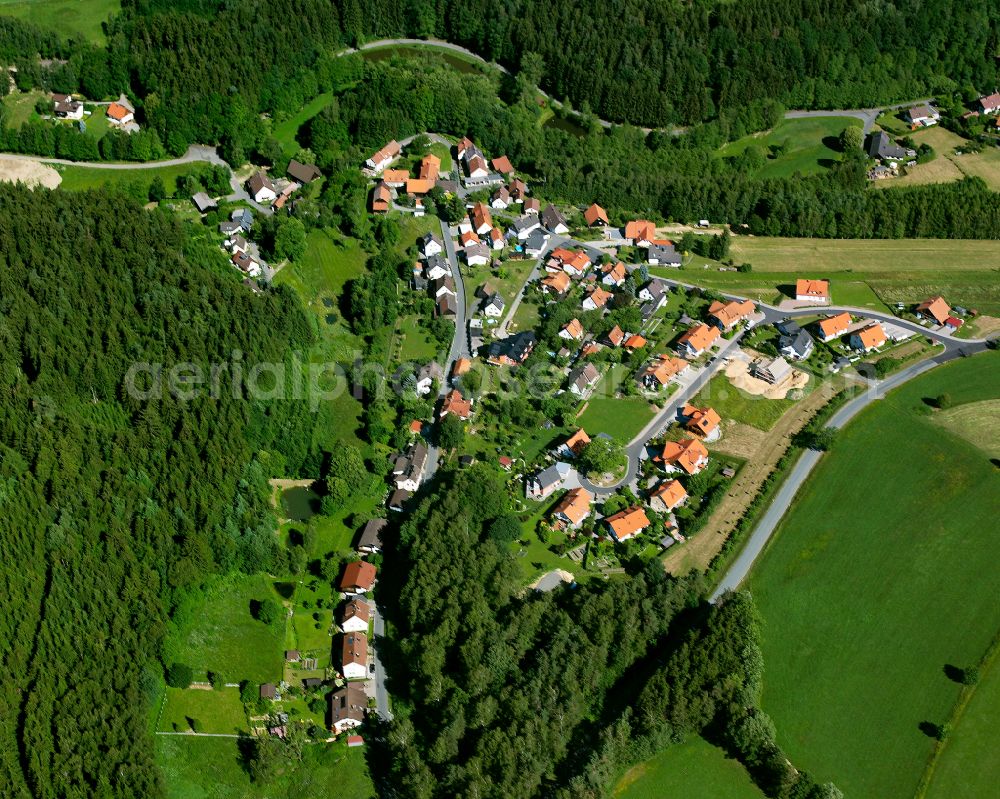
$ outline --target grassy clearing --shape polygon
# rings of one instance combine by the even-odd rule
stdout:
[[[749,135],[728,144],[718,151],[718,156],[727,158],[740,155],[750,146],[762,147],[765,151],[780,147],[780,154],[767,160],[757,172],[758,176],[768,178],[788,177],[798,173],[805,175],[816,174],[829,168],[833,163],[842,159],[838,138],[847,126],[861,126],[861,121],[850,117],[824,117],[816,118],[783,120],[769,132]]]
[[[645,426],[653,417],[654,409],[649,402],[641,397],[616,397],[615,393],[623,384],[625,380],[631,379],[628,367],[622,364],[616,364],[604,374],[593,392],[585,410],[577,419],[577,424],[585,429],[591,437],[603,432],[623,443],[629,443]]]
[[[120,169],[94,168],[79,166],[56,166],[62,177],[60,188],[71,191],[99,188],[108,185],[119,185],[125,183],[133,183],[148,187],[155,177],[159,176],[164,182],[168,196],[173,196],[177,193],[176,181],[182,176],[195,173],[199,170],[198,165],[184,164],[150,169]]]
[[[303,125],[318,114],[333,101],[333,93],[323,93],[314,98],[295,114],[273,126],[272,135],[281,145],[286,155],[293,156],[300,146],[297,140],[298,131]]]
[[[468,268],[463,265],[463,274],[470,314],[474,312],[481,302],[481,298],[476,295],[482,285],[487,284],[504,298],[508,309],[521,289],[535,265],[535,260],[508,260],[495,270],[484,266]]]
[[[249,728],[238,688],[226,688],[218,690],[180,689],[167,687],[166,692],[166,700],[157,728],[161,731],[189,732],[195,719],[199,724],[199,732],[223,734],[238,734],[242,732],[249,732]]]
[[[208,671],[219,671],[231,682],[249,679],[255,682],[275,681],[280,678],[283,660],[284,625],[266,625],[251,616],[251,602],[269,598],[281,602],[269,578],[263,574],[220,579],[207,589],[204,597],[190,613],[190,622],[175,636],[173,660],[188,664],[194,669],[196,679],[204,680]]]
[[[765,620],[763,649],[767,670],[763,705],[775,719],[780,741],[792,760],[821,780],[833,779],[847,796],[911,797],[934,744],[920,725],[947,721],[959,690],[944,674],[944,665],[976,662],[1000,625],[1000,576],[994,567],[1000,550],[994,524],[1000,509],[1000,474],[982,451],[938,426],[924,398],[949,392],[956,406],[1000,397],[1000,354],[988,353],[939,368],[901,388],[850,423],[812,477],[751,576],[751,587]]]
[[[404,362],[409,361],[426,361],[434,358],[437,354],[438,347],[436,342],[419,324],[420,318],[416,315],[408,315],[400,319],[397,329],[397,335],[401,340],[399,359]]]
[[[982,450],[992,457],[1000,457],[1000,400],[986,400],[979,402],[969,403],[934,414],[934,419],[946,429]]]
[[[988,147],[978,153],[955,154],[956,149],[960,150],[969,144],[968,140],[938,125],[916,131],[910,134],[916,144],[926,143],[935,149],[937,156],[934,160],[907,169],[907,174],[899,178],[877,181],[874,185],[881,188],[904,185],[916,185],[957,181],[968,176],[981,177],[992,190],[1000,190],[1000,148]]]
[[[105,40],[102,23],[120,10],[120,0],[0,0],[0,15],[16,17],[46,29],[52,30],[64,37],[79,35],[94,43],[103,44]]]
[[[626,773],[615,788],[613,794],[616,799],[662,799],[666,797],[676,797],[686,799],[760,799],[764,795],[754,784],[743,766],[737,761],[727,758],[723,751],[700,738],[691,738],[683,743],[664,750],[649,760],[634,767]]]
[[[793,399],[770,399],[749,394],[732,385],[724,374],[718,374],[700,391],[693,401],[694,406],[712,406],[723,419],[731,419],[765,431],[770,430],[778,421],[797,401]]]
[[[156,758],[163,774],[167,799],[298,799],[303,796],[349,797],[353,799],[369,799],[376,795],[368,771],[364,748],[348,749],[345,742],[305,746],[302,763],[294,771],[278,775],[273,782],[265,786],[252,783],[244,767],[237,740],[188,736],[156,736]]]
[[[18,128],[35,115],[35,105],[37,100],[45,96],[45,92],[38,90],[31,90],[26,92],[16,91],[2,98],[6,110],[5,127],[12,128]],[[6,6],[0,1],[0,14],[5,14]]]

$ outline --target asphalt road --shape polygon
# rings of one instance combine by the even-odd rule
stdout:
[[[934,98],[922,98],[909,102],[886,106],[880,108],[858,109],[810,110],[794,110],[785,112],[784,119],[792,119],[847,116],[862,120],[864,133],[869,134],[878,116],[884,112],[904,108],[921,103],[929,102]]]
[[[377,606],[372,605],[374,609],[373,624],[373,631],[376,644],[372,651],[372,661],[374,668],[373,676],[375,687],[376,710],[379,716],[385,721],[392,721],[393,717],[389,705],[389,696],[385,686],[385,670],[377,654],[378,641],[384,638],[385,634],[384,620]]]

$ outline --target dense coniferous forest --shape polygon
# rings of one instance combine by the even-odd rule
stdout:
[[[15,797],[140,797],[160,794],[147,719],[161,684],[160,647],[171,606],[212,572],[270,570],[280,556],[265,492],[271,465],[260,462],[265,449],[297,470],[309,435],[299,403],[245,401],[224,371],[217,397],[136,399],[126,389],[126,376],[133,361],[163,364],[164,373],[177,363],[232,363],[234,350],[245,369],[260,361],[283,362],[291,348],[308,345],[311,334],[295,297],[285,290],[255,296],[210,260],[221,257],[189,245],[179,222],[118,195],[101,192],[74,194],[0,186],[0,310],[3,345],[0,357],[0,492],[4,565],[0,572],[0,595],[6,598],[0,652],[3,677],[0,699],[0,794]]]

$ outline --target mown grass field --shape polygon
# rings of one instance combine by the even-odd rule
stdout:
[[[238,688],[229,688],[205,690],[195,688],[181,689],[167,687],[165,701],[157,729],[161,731],[176,731],[185,732],[191,729],[192,720],[197,720],[200,725],[199,732],[222,734],[237,734],[241,732],[248,732],[249,728]]]
[[[15,17],[60,34],[64,38],[80,34],[88,40],[100,44],[106,41],[101,23],[120,10],[120,0],[0,0],[0,15]]]
[[[861,121],[850,117],[823,117],[815,118],[781,120],[771,131],[759,134],[751,134],[728,144],[717,152],[720,157],[733,157],[741,154],[749,147],[755,145],[767,150],[775,146],[784,147],[783,153],[774,158],[769,158],[757,173],[759,177],[772,178],[787,177],[799,173],[806,175],[819,173],[829,168],[833,163],[842,159],[843,155],[839,148],[838,137],[847,126],[861,126]]]
[[[281,145],[286,154],[290,156],[294,155],[300,146],[297,140],[297,135],[300,128],[332,102],[333,94],[328,92],[316,96],[295,114],[274,125],[272,129],[272,135]]]
[[[723,420],[731,419],[765,431],[770,430],[788,409],[797,402],[793,399],[769,399],[749,394],[732,385],[729,379],[723,374],[718,374],[692,399],[692,404],[700,407],[711,406],[719,413]]]
[[[349,750],[344,741],[332,744],[312,745],[304,747],[302,763],[294,771],[279,774],[274,781],[264,786],[252,782],[243,764],[238,741],[233,739],[187,736],[156,736],[156,758],[163,774],[167,799],[299,799],[304,796],[322,796],[349,799],[371,799],[376,794],[368,771],[364,746]]]
[[[182,176],[197,172],[200,168],[198,164],[184,164],[178,165],[146,169],[118,169],[94,168],[79,166],[56,166],[62,178],[60,188],[71,191],[85,190],[110,185],[119,185],[125,183],[135,183],[147,188],[155,177],[159,176],[164,181],[168,196],[174,196],[177,190],[175,181]]]
[[[847,796],[911,799],[935,743],[920,726],[946,722],[960,690],[944,673],[945,664],[975,664],[1000,626],[1000,574],[995,567],[1000,551],[996,522],[1000,509],[1000,473],[984,450],[940,427],[924,399],[948,392],[956,406],[1000,397],[1000,353],[991,352],[941,367],[899,389],[848,424],[803,490],[750,578],[750,585],[764,618],[765,708],[776,721],[779,740],[793,761],[820,780],[834,780]]]
[[[46,94],[40,90],[31,90],[26,92],[16,91],[5,96],[2,100],[6,113],[3,125],[8,128],[18,128],[35,115],[35,103]],[[4,14],[7,7],[0,1],[0,15]]]
[[[654,757],[632,768],[620,780],[613,793],[615,799],[746,799],[761,799],[764,795],[754,784],[744,767],[737,761],[727,758],[722,750],[697,737],[662,751]]]
[[[649,423],[653,416],[653,409],[649,402],[640,396],[615,398],[615,391],[620,388],[625,380],[632,379],[628,368],[621,364],[616,364],[604,374],[596,386],[588,402],[586,409],[576,419],[577,425],[584,428],[591,437],[604,432],[626,445]]]

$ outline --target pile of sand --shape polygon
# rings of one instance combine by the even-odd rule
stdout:
[[[788,376],[781,383],[773,385],[763,380],[754,377],[749,374],[749,364],[745,361],[738,359],[730,359],[726,366],[725,373],[733,386],[753,396],[760,396],[766,399],[785,399],[790,391],[803,388],[808,384],[809,375],[793,368]]]
[[[61,176],[55,169],[42,163],[30,160],[5,157],[0,157],[0,182],[8,182],[13,183],[19,181],[32,188],[39,185],[52,189],[58,187],[61,181]]]

